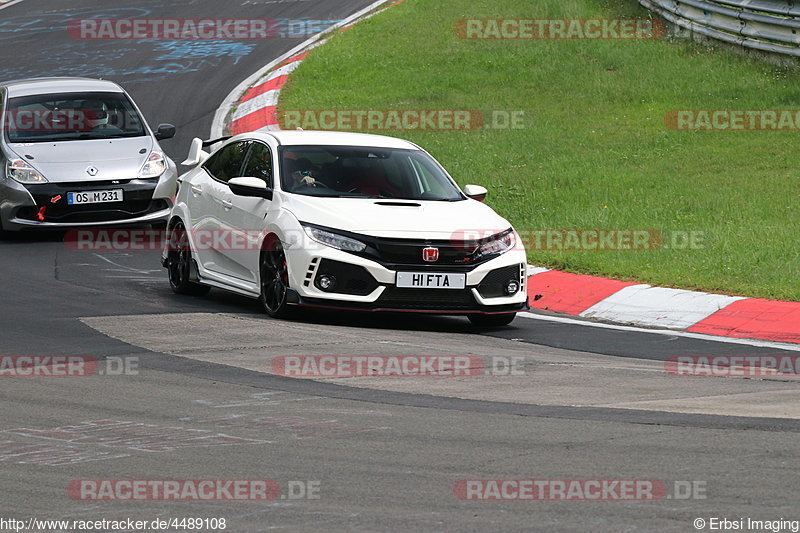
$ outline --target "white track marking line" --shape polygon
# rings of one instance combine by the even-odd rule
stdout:
[[[105,257],[100,254],[94,253],[93,255],[102,260],[110,264],[119,268],[113,271],[132,272],[138,274],[142,274],[146,275],[161,272],[161,269],[156,270],[148,269],[150,270],[138,269],[118,264],[112,260]]]
[[[262,78],[263,74],[287,59],[302,52],[316,41],[323,35],[334,32],[339,29],[348,25],[391,0],[379,0],[354,14],[335,25],[313,36],[261,68],[243,81],[231,91],[218,108],[213,119],[211,130],[211,138],[218,138],[223,136],[223,126],[231,108],[235,105],[239,97],[252,85]]]
[[[800,345],[778,342],[715,336],[682,331],[643,328],[632,326],[628,326],[594,322],[563,317],[543,315],[527,312],[518,313],[519,317],[538,320],[584,326],[607,329],[681,337],[733,344],[747,345],[764,348],[770,348],[800,352]]]
[[[12,0],[6,3],[0,3],[0,10],[1,10],[21,2],[24,0]]]
[[[279,90],[274,89],[254,97],[251,99],[241,103],[236,110],[231,116],[231,122],[238,120],[250,114],[272,106],[276,106],[278,102],[278,98]]]
[[[644,284],[625,287],[582,312],[579,316],[641,326],[653,326],[669,329],[685,330],[731,304],[744,298],[653,286]]]

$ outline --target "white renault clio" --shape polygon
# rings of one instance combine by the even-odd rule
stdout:
[[[167,223],[176,187],[177,167],[160,147],[159,141],[173,137],[176,127],[162,123],[155,131],[150,128],[129,95],[115,82],[85,78],[34,78],[0,83],[0,167],[0,231],[45,230],[141,223]]]
[[[413,143],[390,137],[339,132],[279,131],[248,133],[229,138],[205,142],[195,138],[185,164],[196,167],[179,177],[179,190],[169,222],[169,238],[162,259],[174,291],[183,294],[204,294],[213,286],[258,299],[272,317],[282,317],[301,306],[376,311],[404,311],[465,315],[478,326],[502,326],[511,322],[518,311],[527,309],[526,254],[511,224],[482,202],[487,189],[469,184],[463,192],[434,158]],[[202,148],[222,143],[211,155]]]

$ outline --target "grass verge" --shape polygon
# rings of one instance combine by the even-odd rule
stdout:
[[[782,109],[799,107],[800,72],[682,40],[465,40],[457,38],[453,24],[463,18],[603,18],[648,16],[634,0],[436,0],[409,0],[340,34],[313,52],[292,76],[281,96],[281,110],[316,109],[443,109],[525,110],[524,129],[433,132],[426,131],[379,132],[411,139],[435,155],[461,185],[477,182],[491,190],[487,202],[520,230],[575,229],[653,229],[675,237],[690,231],[701,237],[696,246],[646,251],[575,251],[528,249],[530,263],[568,271],[713,292],[800,301],[800,253],[796,242],[800,231],[800,207],[798,203],[798,136],[797,131],[672,131],[665,126],[665,114],[675,109]]]

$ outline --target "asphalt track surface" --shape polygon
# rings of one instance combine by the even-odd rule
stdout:
[[[621,331],[523,318],[499,331],[477,332],[462,318],[310,312],[295,321],[273,321],[261,315],[255,302],[215,290],[202,299],[173,296],[155,251],[95,253],[69,250],[59,234],[22,235],[0,243],[1,302],[0,355],[84,355],[107,361],[136,361],[137,372],[79,378],[0,378],[0,518],[84,519],[226,518],[228,531],[694,531],[694,518],[799,519],[795,494],[800,425],[795,381],[666,378],[659,370],[667,356],[696,354],[757,355],[783,353],[777,349],[641,332]],[[181,160],[192,136],[207,136],[216,107],[239,81],[304,38],[258,42],[172,43],[73,40],[64,29],[68,18],[103,17],[342,19],[371,1],[137,1],[132,8],[113,3],[25,1],[0,11],[0,62],[5,78],[57,75],[104,76],[126,86],[152,123],[173,122],[179,135],[163,145],[173,158]],[[527,374],[517,379],[492,376],[458,380],[297,380],[269,374],[269,362],[274,356],[297,354],[447,354],[523,357]],[[557,479],[647,479],[697,482],[705,488],[704,498],[666,498],[652,502],[464,502],[453,496],[458,479]],[[319,499],[278,498],[268,502],[89,501],[72,499],[66,489],[75,479],[272,479],[287,493],[291,481],[320,482]]]

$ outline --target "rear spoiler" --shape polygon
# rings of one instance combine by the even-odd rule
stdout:
[[[229,136],[208,140],[203,140],[199,138],[194,138],[191,143],[189,153],[186,160],[184,160],[181,164],[185,166],[192,166],[203,163],[210,155],[210,154],[202,149],[206,148],[220,142],[230,139],[232,137],[230,136]]]
[[[226,136],[215,139],[202,141],[202,147],[208,147],[219,142],[223,142],[233,137],[231,136]]]

